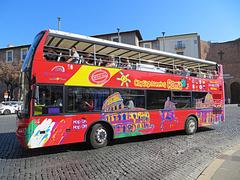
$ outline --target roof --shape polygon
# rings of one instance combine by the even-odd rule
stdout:
[[[69,49],[73,46],[76,46],[79,51],[84,51],[90,53],[94,52],[94,48],[97,54],[101,54],[111,56],[119,56],[123,58],[128,58],[135,59],[143,61],[154,62],[170,65],[177,65],[184,64],[190,67],[203,67],[216,65],[216,62],[185,56],[171,53],[152,49],[140,47],[132,45],[115,42],[97,38],[81,35],[70,33],[54,30],[49,30],[49,36],[45,44],[50,47],[55,47],[65,49]]]
[[[186,36],[191,36],[195,35],[198,36],[198,34],[196,33],[186,33],[188,34],[183,34],[168,36],[164,36],[165,39],[166,37],[166,39],[169,38],[179,37]],[[144,40],[140,41],[140,43],[145,43],[159,41],[159,39],[163,38],[164,37],[162,36],[157,37],[156,39]]]
[[[184,33],[186,34],[181,34],[168,36],[164,36],[164,38],[178,37],[185,36],[191,36],[195,35],[198,36],[198,33]],[[163,38],[163,36],[159,36],[158,38],[157,36],[157,40],[159,38]]]
[[[233,40],[221,42],[209,42],[212,44],[222,44],[231,43],[235,43],[240,41],[240,38],[238,38]]]
[[[136,33],[137,36],[139,40],[143,40],[142,36],[139,30],[130,30],[132,31],[127,31],[119,32],[120,34],[131,33]],[[119,34],[116,32],[114,33],[109,33],[96,35],[90,36],[92,37],[96,37],[110,35],[115,35]]]
[[[143,40],[139,42],[141,43],[146,43],[158,41],[158,39],[154,39],[152,40]]]
[[[25,44],[27,45],[14,46],[2,48],[0,48],[0,50],[5,50],[19,48],[24,48],[29,47],[32,45],[30,44]]]

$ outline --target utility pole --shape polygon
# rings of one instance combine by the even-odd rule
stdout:
[[[60,31],[60,25],[61,17],[56,18],[58,19],[58,31]]]

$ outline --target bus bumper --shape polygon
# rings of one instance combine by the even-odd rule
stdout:
[[[26,142],[25,139],[25,132],[27,128],[27,124],[22,122],[19,120],[17,120],[17,125],[16,136],[22,147],[27,148]]]

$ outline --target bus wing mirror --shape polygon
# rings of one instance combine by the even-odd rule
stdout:
[[[18,119],[22,119],[22,114],[21,110],[17,110],[17,115]]]

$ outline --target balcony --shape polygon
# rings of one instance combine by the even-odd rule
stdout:
[[[185,44],[176,44],[175,46],[175,50],[182,50],[186,48]]]

